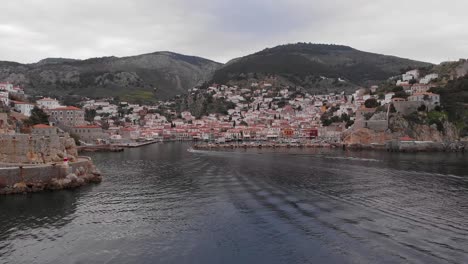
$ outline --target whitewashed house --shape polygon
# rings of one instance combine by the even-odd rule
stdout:
[[[35,105],[30,103],[15,101],[14,102],[14,109],[18,112],[19,112],[24,115],[29,117],[30,115],[31,117],[31,111],[34,107]]]
[[[61,107],[60,102],[55,99],[50,98],[46,97],[39,100],[37,100],[37,103],[38,107],[45,109],[53,109]]]

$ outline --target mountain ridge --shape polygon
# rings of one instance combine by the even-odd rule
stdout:
[[[111,96],[125,96],[129,94],[136,94],[145,99],[152,100],[156,98],[166,99],[185,92],[189,88],[209,80],[214,72],[221,64],[204,58],[165,51],[143,54],[134,56],[120,57],[110,56],[80,60],[64,58],[47,58],[36,63],[26,64],[0,61],[0,80],[7,81],[24,86],[27,92],[32,94],[57,95],[75,94],[94,97]]]
[[[35,63],[23,64],[14,62],[0,61],[0,81],[7,81],[23,86],[30,94],[59,96],[74,94],[92,97],[116,96],[135,98],[141,101],[172,98],[176,95],[186,93],[188,89],[206,83],[238,84],[242,85],[274,74],[282,85],[301,87],[315,93],[338,91],[352,91],[358,86],[385,80],[399,73],[402,68],[427,67],[433,64],[391,56],[361,51],[345,45],[301,43],[295,43],[266,48],[258,52],[230,60],[225,64],[201,57],[181,54],[169,51],[160,51],[132,56],[117,57],[111,56],[85,59],[57,58],[46,58]]]
[[[329,92],[334,88],[349,90],[355,89],[356,86],[367,85],[380,82],[400,73],[402,69],[410,68],[429,67],[434,64],[392,56],[362,51],[344,45],[301,43],[281,45],[263,50],[249,55],[231,60],[215,72],[213,81],[220,83],[230,82],[235,83],[247,79],[260,75],[262,77],[274,75],[283,79],[282,83],[302,87],[315,92]],[[334,79],[331,86],[324,83],[324,77]],[[335,87],[336,80],[346,80]]]

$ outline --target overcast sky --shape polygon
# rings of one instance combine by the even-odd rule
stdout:
[[[281,44],[301,42],[344,44],[362,50],[438,63],[442,61],[468,57],[468,0],[372,0],[162,0],[2,0],[0,20],[0,60],[16,61],[25,63],[34,62],[47,57],[85,58],[107,56],[127,56],[166,50],[204,57],[221,62]]]

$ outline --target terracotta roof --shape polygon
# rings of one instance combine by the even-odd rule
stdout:
[[[101,127],[94,125],[84,125],[82,126],[76,126],[73,128],[77,128],[90,129],[97,128],[101,128]]]
[[[45,124],[36,124],[38,125],[34,125],[33,128],[36,129],[38,129],[51,128],[53,127]]]
[[[37,100],[39,101],[57,101],[55,99],[49,98],[43,98],[41,99]]]
[[[419,93],[414,93],[413,96],[418,95],[437,95],[439,94],[435,94],[430,92],[423,92]]]
[[[72,110],[76,111],[78,110],[82,110],[82,109],[72,106],[68,106],[66,107],[62,107],[51,109],[49,110],[60,110],[58,111],[63,110]]]
[[[33,104],[25,102],[17,101],[13,101],[14,104],[26,104],[33,105]]]

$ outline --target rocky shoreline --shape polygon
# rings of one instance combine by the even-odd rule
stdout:
[[[394,152],[464,152],[468,147],[468,142],[453,142],[449,143],[433,142],[418,142],[388,142],[385,144],[354,144],[332,143],[279,143],[271,142],[247,144],[245,143],[236,143],[232,144],[226,143],[217,144],[209,143],[194,144],[192,149],[199,150],[233,149],[278,149],[301,148],[339,148],[345,150],[372,150]]]
[[[0,135],[0,142],[2,147],[0,149],[0,195],[30,193],[51,190],[71,189],[93,183],[98,183],[102,181],[102,177],[99,171],[95,166],[91,158],[78,155],[78,151],[74,139],[70,137],[67,133],[63,133],[46,136],[40,135],[19,134],[11,135]]]
[[[92,162],[90,158],[85,158],[81,157],[80,160],[69,165],[55,165],[53,164],[37,166],[15,166],[0,168],[0,195],[18,194],[22,194],[38,192],[50,190],[56,190],[71,189],[94,183],[100,183],[102,180],[102,175]]]

